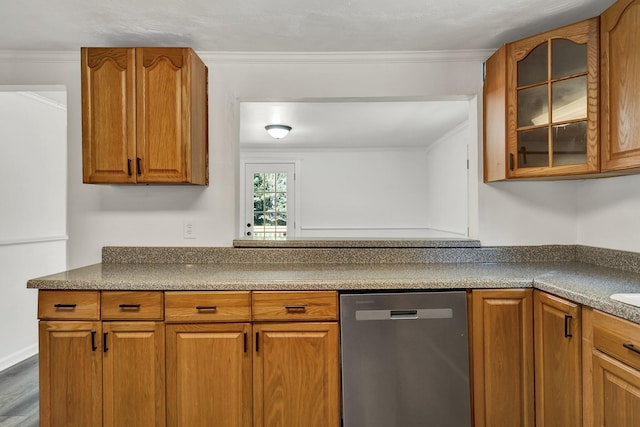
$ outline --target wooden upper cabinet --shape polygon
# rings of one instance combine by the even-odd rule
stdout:
[[[484,128],[485,182],[516,178],[536,178],[587,174],[599,172],[598,98],[598,18],[593,18],[505,45],[486,62],[484,93]]]
[[[208,184],[207,68],[193,50],[188,48],[82,48],[83,179],[84,183],[141,183]]]
[[[638,42],[640,38],[640,0],[619,0],[602,14],[600,30],[601,34],[601,93],[600,93],[602,153],[601,159],[603,171],[613,171],[636,168],[640,168],[640,96],[640,48]]]
[[[135,49],[95,49],[81,48],[82,84],[83,171],[83,182],[88,183],[136,183],[133,163],[136,157],[135,120]]]

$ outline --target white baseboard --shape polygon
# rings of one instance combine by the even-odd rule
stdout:
[[[38,344],[36,343],[30,346],[29,346],[0,359],[0,372],[1,372],[22,361],[38,353]]]

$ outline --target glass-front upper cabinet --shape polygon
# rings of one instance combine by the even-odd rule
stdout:
[[[591,173],[599,170],[598,132],[598,19],[594,18],[512,43],[507,46],[506,63],[507,130],[507,178],[547,177]]]

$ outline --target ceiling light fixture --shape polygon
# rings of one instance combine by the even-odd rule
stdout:
[[[288,135],[292,128],[291,126],[275,124],[265,126],[267,133],[272,137],[276,139],[281,139]]]

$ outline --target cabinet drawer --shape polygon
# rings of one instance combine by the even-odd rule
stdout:
[[[337,292],[333,291],[309,291],[291,292],[269,291],[255,291],[252,296],[252,311],[253,319],[257,321],[280,321],[285,320],[289,321],[294,320],[305,321],[338,320],[337,296]]]
[[[174,292],[166,292],[165,297],[165,317],[167,322],[221,322],[238,321],[245,322],[251,320],[250,311],[250,292],[231,292],[221,291],[201,292],[178,291]]]
[[[594,310],[593,319],[593,337],[594,347],[603,352],[617,359],[640,371],[640,325]]]
[[[103,320],[163,320],[163,299],[164,293],[160,291],[145,292],[143,291],[103,291],[101,300]]]
[[[46,290],[40,290],[38,293],[38,318],[48,320],[100,320],[100,291],[68,291]]]

